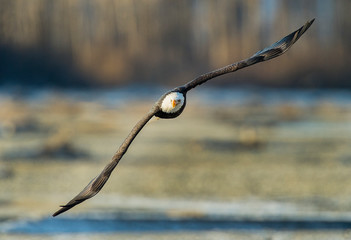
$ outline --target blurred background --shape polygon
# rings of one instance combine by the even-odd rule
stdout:
[[[112,239],[118,236],[127,239],[309,239],[347,239],[351,225],[351,117],[350,68],[351,32],[350,1],[315,0],[280,1],[276,0],[256,1],[188,1],[60,0],[0,0],[0,236],[4,239],[17,239],[22,236],[31,239]],[[217,78],[189,92],[187,107],[182,115],[174,120],[152,120],[137,137],[100,194],[57,218],[50,218],[51,214],[77,194],[103,168],[134,125],[166,90],[185,83],[201,74],[248,57],[299,28],[308,20],[315,18],[315,22],[289,52],[278,58]]]
[[[173,86],[184,83],[198,74],[233,62],[251,55],[263,47],[267,46],[296,29],[310,19],[317,18],[317,23],[299,46],[286,57],[278,60],[273,64],[259,66],[234,76],[227,76],[213,84],[222,85],[249,85],[253,84],[262,86],[335,88],[350,87],[350,59],[347,55],[350,51],[351,19],[347,16],[351,4],[347,1],[278,1],[274,0],[262,1],[223,1],[219,2],[205,1],[120,1],[106,0],[98,1],[42,0],[28,1],[18,0],[10,1],[2,0],[0,12],[0,72],[0,80],[2,84],[17,84],[21,86],[112,87],[128,84],[159,84]]]

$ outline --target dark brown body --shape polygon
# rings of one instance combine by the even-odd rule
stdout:
[[[186,93],[181,91],[181,88],[177,88],[173,90],[169,92],[168,92],[161,97],[158,101],[157,103],[156,103],[160,110],[154,114],[156,115],[154,116],[164,119],[170,119],[178,117],[183,111],[186,105]],[[161,109],[161,105],[164,99],[168,94],[172,93],[173,92],[177,92],[182,94],[184,98],[184,102],[182,106],[177,112],[171,113],[167,113],[162,111]]]

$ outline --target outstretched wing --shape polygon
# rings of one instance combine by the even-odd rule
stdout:
[[[249,58],[229,65],[224,67],[199,76],[195,79],[180,87],[182,90],[186,92],[199,85],[202,84],[211,79],[224,74],[237,71],[238,70],[260,62],[266,61],[279,56],[286,52],[302,35],[312,24],[315,21],[312,19],[299,29],[280,40],[268,47],[256,53]]]
[[[107,164],[103,170],[98,176],[91,180],[89,184],[75,197],[65,205],[62,205],[58,211],[53,214],[54,217],[70,209],[76,205],[96,195],[103,187],[109,178],[112,172],[119,162],[120,160],[127,151],[129,146],[137,135],[145,125],[155,114],[158,110],[156,103],[151,110],[136,124],[120,147],[112,158],[111,162]]]

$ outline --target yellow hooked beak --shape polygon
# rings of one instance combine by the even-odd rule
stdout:
[[[176,100],[172,100],[172,106],[173,108],[177,105],[177,101]]]

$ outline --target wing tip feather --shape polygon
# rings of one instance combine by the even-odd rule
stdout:
[[[53,214],[52,213],[52,217],[55,217],[59,215],[64,212],[65,212],[74,206],[68,207],[64,206],[60,206],[61,208]]]

